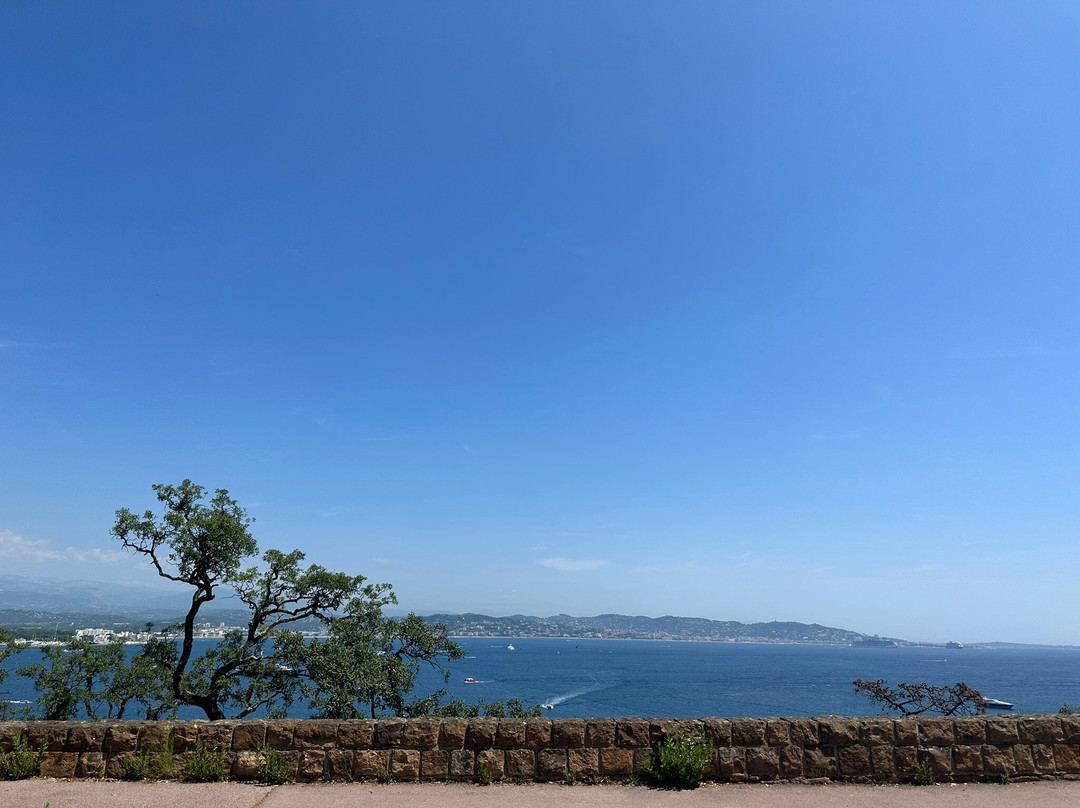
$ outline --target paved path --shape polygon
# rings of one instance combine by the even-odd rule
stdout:
[[[201,784],[146,782],[28,780],[0,783],[0,806],[8,808],[82,808],[448,808],[687,808],[1014,808],[1073,808],[1080,805],[1080,781],[1044,781],[1003,786],[987,784],[900,786],[762,784],[708,786],[694,791],[674,792],[632,786],[498,785],[487,787],[464,784],[313,784],[272,787],[237,783]]]

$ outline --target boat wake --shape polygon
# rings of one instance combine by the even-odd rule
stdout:
[[[578,697],[612,687],[614,685],[597,683],[593,685],[575,690],[552,698],[544,702],[541,706],[546,709],[552,709],[561,704]]]

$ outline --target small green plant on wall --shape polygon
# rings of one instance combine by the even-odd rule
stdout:
[[[934,775],[931,761],[929,757],[925,757],[917,763],[914,780],[917,785],[932,785],[934,782]]]
[[[44,740],[36,751],[20,734],[14,741],[12,747],[8,752],[0,754],[0,778],[8,780],[16,780],[29,778],[38,774],[46,748],[46,744]]]
[[[194,782],[214,782],[223,780],[226,772],[226,752],[222,746],[205,742],[200,735],[192,748],[184,752],[183,758],[184,764],[184,779]]]
[[[688,789],[696,788],[700,783],[705,770],[712,758],[714,750],[711,744],[703,737],[690,738],[680,732],[672,737],[666,737],[657,745],[647,766],[648,775],[656,785],[667,788]]]
[[[258,768],[259,780],[264,783],[276,785],[288,782],[292,779],[292,770],[288,759],[286,755],[268,745],[263,745],[258,752]]]

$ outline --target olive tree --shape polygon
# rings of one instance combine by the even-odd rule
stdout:
[[[23,645],[17,641],[15,637],[0,627],[0,684],[2,684],[8,675],[8,670],[2,667],[3,662],[13,654],[23,650]],[[11,705],[5,700],[0,700],[0,720],[8,718],[11,712]]]
[[[853,683],[856,692],[865,695],[886,711],[892,710],[906,716],[928,713],[946,716],[980,714],[985,713],[985,699],[981,693],[963,682],[945,686],[936,686],[925,683],[900,683],[895,687],[890,686],[884,679],[870,680],[856,679]]]

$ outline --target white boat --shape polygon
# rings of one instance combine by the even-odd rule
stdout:
[[[1010,710],[1014,708],[1014,704],[1004,701],[996,699],[983,697],[980,701],[980,706],[990,709]]]
[[[511,651],[515,650],[514,646],[512,644],[507,646],[507,650]]]
[[[550,710],[554,709],[554,705],[550,703],[545,703],[540,706],[544,709]]]

